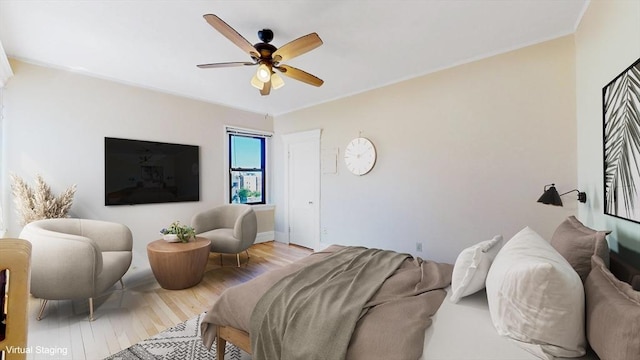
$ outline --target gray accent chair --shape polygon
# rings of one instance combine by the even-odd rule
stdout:
[[[220,206],[199,213],[194,216],[191,221],[191,225],[195,230],[197,236],[206,238],[211,241],[211,252],[221,253],[220,260],[222,266],[222,253],[236,254],[238,267],[240,267],[240,259],[239,254],[245,250],[248,259],[249,255],[247,250],[255,241],[257,233],[257,220],[255,212],[250,205],[240,204],[229,204]]]
[[[40,220],[29,223],[23,229],[19,237],[32,243],[31,294],[42,300],[37,320],[41,319],[48,300],[75,299],[89,298],[90,319],[94,321],[93,299],[102,294],[117,282],[124,288],[122,278],[129,268],[132,260],[132,233],[128,227],[117,223],[84,219],[61,218]]]

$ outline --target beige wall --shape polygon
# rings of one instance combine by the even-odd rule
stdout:
[[[640,58],[640,1],[619,1],[615,0],[601,1],[592,0],[576,32],[576,86],[578,137],[578,170],[579,186],[588,192],[590,206],[580,208],[580,219],[594,228],[612,230],[612,234],[608,237],[611,247],[617,250],[619,244],[640,254],[640,224],[604,215],[603,202],[603,147],[602,88],[629,66]]]
[[[18,61],[10,61],[15,75],[4,89],[5,118],[3,124],[3,194],[5,215],[8,219],[9,235],[16,236],[20,230],[9,191],[8,174],[13,172],[31,182],[36,174],[42,175],[56,194],[72,184],[77,184],[77,191],[72,209],[73,216],[121,222],[129,226],[134,234],[135,259],[146,261],[146,243],[159,238],[159,230],[177,219],[186,224],[196,212],[224,203],[226,174],[224,125],[272,131],[272,121],[261,114],[256,114],[90,77],[70,72],[37,66]],[[195,202],[104,207],[104,136],[200,145],[201,201]]]
[[[276,117],[273,130],[279,135],[317,128],[322,128],[321,148],[325,152],[338,151],[338,170],[336,174],[323,174],[321,180],[321,224],[323,244],[337,243],[387,248],[414,253],[426,258],[453,262],[462,248],[500,233],[508,238],[527,224],[549,239],[555,227],[568,215],[576,213],[579,206],[574,198],[566,198],[564,209],[535,203],[545,184],[555,182],[560,191],[573,189],[576,185],[576,146],[574,40],[569,36],[357,95]],[[373,140],[379,154],[376,166],[368,175],[357,177],[347,171],[342,158],[345,145],[360,134]],[[277,136],[274,145],[275,167],[276,230],[278,239],[286,240],[285,221],[283,217],[283,145]],[[423,243],[423,253],[416,252],[416,242]]]

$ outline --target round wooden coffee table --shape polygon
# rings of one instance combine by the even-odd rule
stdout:
[[[210,240],[200,237],[196,237],[196,239],[186,243],[177,242],[171,243],[161,239],[152,242],[147,245],[147,252],[150,265],[153,273],[156,279],[162,288],[173,290],[185,289],[196,285],[202,280],[209,256],[211,244]]]

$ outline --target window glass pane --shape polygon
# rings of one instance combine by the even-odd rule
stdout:
[[[262,172],[256,171],[231,171],[231,203],[263,203],[263,196],[262,192],[263,186]]]
[[[254,169],[260,169],[262,164],[262,143],[265,139],[242,136],[231,135],[231,168]]]

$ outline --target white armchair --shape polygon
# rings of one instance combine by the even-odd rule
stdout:
[[[117,223],[94,220],[64,218],[35,221],[26,225],[19,236],[32,243],[31,294],[42,300],[37,319],[41,319],[48,300],[89,298],[90,320],[94,321],[93,300],[119,281],[123,287],[122,277],[129,268],[132,260],[132,233],[127,226]]]
[[[250,205],[240,204],[228,204],[198,213],[192,218],[191,225],[195,230],[196,236],[205,237],[211,241],[211,252],[236,254],[238,266],[240,268],[240,260],[239,253],[245,251],[249,257],[247,249],[254,243],[257,235],[257,218],[254,210]]]

